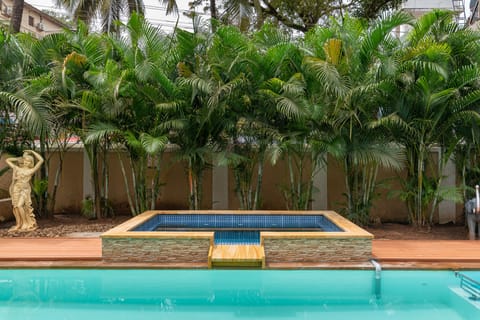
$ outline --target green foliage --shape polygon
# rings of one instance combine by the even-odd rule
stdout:
[[[419,226],[433,223],[433,216],[439,202],[446,199],[459,201],[459,190],[447,191],[442,187],[443,169],[455,150],[459,150],[467,135],[462,135],[461,132],[467,133],[466,128],[479,121],[478,110],[478,92],[479,74],[476,67],[464,57],[462,50],[458,50],[457,40],[473,35],[472,42],[477,36],[470,33],[464,33],[452,22],[450,12],[433,11],[419,19],[408,36],[409,41],[404,50],[397,50],[396,55],[399,63],[392,90],[397,93],[390,114],[378,122],[390,130],[395,141],[404,147],[406,158],[407,176],[404,181],[402,198],[406,201],[411,222]],[[439,149],[438,159],[432,151],[435,146]]]
[[[282,159],[288,165],[281,188],[288,208],[306,210],[311,206],[314,176],[322,169],[328,156],[333,156],[344,170],[345,201],[338,210],[357,222],[367,225],[378,194],[378,169],[397,170],[405,166],[407,175],[401,195],[408,206],[412,223],[420,225],[431,223],[438,204],[445,199],[458,199],[458,191],[442,188],[442,168],[454,155],[466,186],[474,181],[478,166],[480,47],[479,32],[458,29],[448,12],[435,11],[416,21],[403,12],[392,12],[369,21],[340,14],[325,20],[324,26],[317,26],[323,5],[331,2],[301,2],[271,1],[271,5],[294,20],[281,20],[280,11],[270,19],[263,16],[261,0],[243,3],[254,8],[262,21],[257,31],[248,34],[233,26],[221,26],[213,33],[177,31],[167,36],[135,13],[124,23],[115,24],[119,34],[90,34],[85,24],[79,23],[76,33],[68,31],[38,40],[21,34],[14,36],[0,32],[0,76],[2,107],[0,111],[2,150],[19,148],[37,138],[41,152],[46,153],[66,135],[75,134],[81,138],[91,164],[94,190],[88,212],[94,217],[111,215],[109,184],[110,152],[117,152],[132,216],[155,207],[160,195],[163,152],[170,146],[175,150],[175,159],[184,165],[191,209],[202,208],[203,175],[215,162],[232,168],[241,209],[259,209],[262,205],[262,187],[265,162],[275,164]],[[276,19],[287,25],[298,24],[309,30],[304,37],[294,36],[269,22]],[[404,40],[394,37],[394,30],[405,23],[414,27]],[[365,10],[362,15],[372,19],[378,9],[372,1],[362,1]],[[52,201],[54,192],[38,189],[44,201]],[[432,157],[431,148],[440,149],[439,158]],[[49,177],[45,171],[38,181],[46,181]],[[398,0],[382,3],[395,6]]]
[[[91,197],[88,197],[83,200],[82,201],[81,211],[82,215],[86,217],[87,219],[91,219],[95,218],[94,202],[93,201]]]

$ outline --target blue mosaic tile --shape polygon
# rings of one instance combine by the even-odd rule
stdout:
[[[345,231],[343,230],[323,215],[318,217],[321,219],[320,224],[323,230],[327,232],[341,232]]]
[[[214,243],[217,245],[256,245],[260,244],[260,231],[216,231],[214,234]]]
[[[283,216],[279,215],[272,215],[267,218],[265,222],[265,227],[268,228],[282,228],[283,226]]]
[[[165,231],[171,229],[184,229],[188,230],[203,229],[256,229],[260,230],[265,229],[297,229],[301,230],[302,228],[315,229],[328,232],[337,231],[344,231],[322,215],[276,215],[254,214],[250,215],[230,214],[166,214],[164,215],[156,215],[133,230],[136,231],[155,231],[153,230]]]

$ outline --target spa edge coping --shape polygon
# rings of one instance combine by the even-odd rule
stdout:
[[[261,231],[261,237],[264,239],[274,239],[278,238],[287,239],[333,239],[373,239],[373,235],[335,212],[326,210],[314,211],[259,210],[160,210],[153,210],[144,212],[113,228],[100,235],[102,239],[121,238],[153,238],[170,239],[174,238],[179,239],[183,238],[188,239],[196,239],[207,238],[213,241],[214,231],[170,231],[166,232],[158,231],[133,231],[133,229],[156,215],[167,214],[195,214],[199,215],[208,214],[219,214],[256,215],[260,214],[265,215],[323,215],[341,229],[344,230],[342,232],[300,231],[293,232],[283,231]]]

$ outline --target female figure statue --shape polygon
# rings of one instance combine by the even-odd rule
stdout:
[[[14,231],[31,231],[36,230],[37,226],[32,206],[31,195],[31,188],[30,181],[35,172],[40,168],[44,161],[42,157],[36,152],[32,150],[25,150],[22,157],[6,159],[6,163],[13,169],[12,182],[9,189],[13,207],[13,211],[16,221],[16,225],[9,229],[9,232]],[[37,160],[37,162],[34,166],[34,156]]]

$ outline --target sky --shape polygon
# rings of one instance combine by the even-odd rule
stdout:
[[[192,21],[184,16],[182,13],[183,12],[188,9],[188,2],[192,0],[177,0],[180,12],[178,18],[175,14],[166,15],[166,11],[159,0],[143,0],[146,8],[146,17],[152,24],[160,26],[167,32],[171,31],[173,27],[177,22],[177,17],[179,20],[178,24],[180,28],[187,29],[192,29]],[[41,10],[53,10],[57,11],[61,9],[56,8],[55,4],[55,0],[26,0],[26,2]]]

